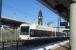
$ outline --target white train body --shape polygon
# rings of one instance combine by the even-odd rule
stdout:
[[[59,32],[57,32],[56,28],[48,27],[35,25],[35,24],[30,25],[28,24],[21,24],[20,27],[20,32],[19,39],[22,40],[27,40],[40,39],[48,38],[61,37],[63,36],[63,33]],[[60,35],[57,35],[58,34]]]

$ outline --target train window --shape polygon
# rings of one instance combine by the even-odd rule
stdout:
[[[30,36],[34,36],[34,30],[30,30]]]
[[[26,26],[22,26],[21,29],[21,34],[26,35],[30,34],[29,33],[29,27],[28,26],[24,27]]]

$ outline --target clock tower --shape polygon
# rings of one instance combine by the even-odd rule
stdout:
[[[40,9],[38,16],[38,25],[42,25],[43,24],[42,21],[42,16],[43,18],[42,13],[42,11]]]

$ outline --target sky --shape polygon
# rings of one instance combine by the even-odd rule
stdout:
[[[2,16],[5,17],[18,20],[21,21],[31,23],[36,23],[37,25],[38,17],[38,13],[41,9],[42,12],[43,18],[43,25],[46,25],[47,22],[52,22],[50,23],[54,26],[57,26],[59,16],[56,14],[51,10],[50,10],[46,7],[40,3],[36,0],[1,0],[3,1],[2,5],[3,3],[2,8]]]

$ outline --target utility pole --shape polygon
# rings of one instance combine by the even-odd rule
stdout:
[[[60,21],[61,15],[58,19],[58,23],[57,28],[58,26],[58,33],[60,29]]]
[[[16,20],[16,12],[14,12],[13,17],[14,20]]]
[[[0,36],[1,34],[1,19],[2,7],[2,0],[0,0]],[[1,39],[2,41],[2,36],[0,37]]]

